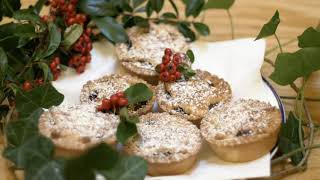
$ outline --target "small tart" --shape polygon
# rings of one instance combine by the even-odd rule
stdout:
[[[180,33],[176,27],[170,25],[162,24],[150,24],[150,30],[139,27],[134,27],[130,28],[127,32],[131,42],[129,45],[125,43],[117,44],[115,49],[118,57],[122,65],[128,72],[146,80],[151,83],[156,83],[158,80],[158,74],[155,70],[156,65],[161,64],[165,48],[171,48],[175,52],[185,52],[189,49],[189,45],[186,38]]]
[[[222,79],[215,76],[206,71],[196,70],[196,75],[188,80],[179,80],[175,82],[169,83],[160,83],[157,87],[156,92],[157,100],[159,107],[160,111],[164,111],[172,114],[181,116],[186,119],[193,122],[194,124],[199,125],[201,120],[209,110],[211,108],[215,105],[222,101],[230,100],[231,96],[231,89],[228,83]]]
[[[273,148],[276,143],[281,124],[281,115],[279,109],[270,105],[269,103],[248,99],[249,100],[241,99],[240,100],[224,103],[222,103],[212,109],[201,122],[201,134],[208,142],[215,153],[223,160],[235,162],[242,162],[254,160],[266,154]]]
[[[80,105],[68,105],[54,106],[49,109],[42,114],[39,121],[39,129],[40,133],[52,140],[56,147],[56,151],[57,155],[61,155],[66,157],[71,156],[76,156],[81,154],[89,148],[98,144],[102,142],[112,145],[116,144],[116,133],[117,127],[120,121],[119,117],[117,115],[113,114],[97,112],[94,105],[86,104]]]
[[[130,139],[125,145],[124,149],[127,153],[143,157],[148,163],[148,174],[156,176],[159,175],[170,175],[183,173],[192,167],[195,163],[199,152],[201,148],[202,141],[199,129],[191,123],[178,116],[171,115],[167,113],[150,113],[140,117],[140,121],[137,125],[138,135]]]
[[[136,84],[137,83],[143,83],[147,85],[154,92],[154,88],[143,80],[139,79],[139,78],[128,75],[117,74],[113,74],[111,75],[105,76],[99,79],[91,81],[88,81],[83,87],[80,94],[80,102],[83,103],[87,103],[91,104],[100,105],[103,98],[110,98],[110,96],[118,92],[123,91],[124,91],[132,85]],[[132,115],[138,115],[145,114],[151,111],[155,100],[155,96],[152,96],[154,97],[150,100],[146,102],[141,103],[140,105],[136,105],[135,107],[129,107],[129,113]]]

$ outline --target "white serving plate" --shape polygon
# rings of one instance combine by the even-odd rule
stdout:
[[[199,42],[192,44],[192,49],[196,57],[196,61],[192,67],[206,70],[223,78],[230,83],[233,93],[233,98],[253,98],[269,102],[273,105],[279,107],[282,112],[283,117],[285,117],[282,104],[278,96],[270,84],[261,77],[260,70],[263,60],[265,48],[265,40],[254,41],[251,39],[241,39],[239,40],[213,43],[211,42]],[[184,174],[175,176],[151,177],[145,178],[152,180],[183,180],[234,179],[261,177],[270,175],[270,154],[267,154],[259,159],[250,162],[242,163],[232,163],[221,160],[210,150],[207,144],[205,144],[200,154],[198,163],[189,171]],[[93,80],[101,77],[105,75],[123,71],[116,59],[113,46],[105,41],[95,43],[92,52],[92,61],[87,67],[86,71],[82,75],[77,75],[74,71],[70,69],[63,73],[59,80],[53,83],[58,90],[65,95],[64,103],[71,103],[78,104],[81,87],[89,80]],[[272,153],[273,155],[276,151],[276,148]]]

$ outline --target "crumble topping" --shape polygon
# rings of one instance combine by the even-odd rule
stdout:
[[[147,159],[151,162],[170,162],[183,160],[189,157],[198,153],[201,147],[201,138],[199,129],[191,123],[179,117],[171,115],[167,113],[150,113],[146,115],[140,117],[140,121],[137,125],[138,132],[138,136],[130,140],[130,141],[126,146],[136,155],[141,156]]]

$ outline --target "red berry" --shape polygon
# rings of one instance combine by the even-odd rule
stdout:
[[[53,60],[57,65],[60,64],[60,58],[59,57],[55,57]]]
[[[165,65],[164,64],[160,64],[160,72],[164,72],[165,70]]]
[[[80,58],[80,62],[85,63],[86,63],[87,60],[86,56],[83,56]]]
[[[78,1],[79,0],[70,0],[70,3],[74,5],[76,5]]]
[[[70,18],[69,20],[68,18],[67,24],[70,25],[74,24],[75,22],[75,18]]]
[[[54,73],[53,76],[54,76],[54,80],[57,80],[59,76],[59,73]]]
[[[87,57],[87,61],[85,62],[90,63],[91,61],[91,56],[89,54]]]
[[[91,40],[89,36],[85,34],[83,36],[85,42],[87,43],[91,42]]]
[[[165,81],[163,82],[168,82],[169,80],[169,76],[170,76],[168,72],[162,72],[160,75],[160,80]]]
[[[40,79],[36,79],[35,83],[39,86],[43,85],[44,81],[43,78],[38,78]]]
[[[165,55],[164,57],[163,55],[162,62],[162,63],[166,65],[167,64],[170,62],[170,56]]]
[[[57,6],[58,5],[56,1],[53,1],[50,3],[51,7],[56,8]]]
[[[110,97],[111,104],[115,107],[118,105],[118,99],[119,99],[117,95],[115,94]]]
[[[47,22],[49,19],[50,18],[46,15],[45,15],[41,17],[41,19],[43,22]]]
[[[181,78],[181,73],[178,71],[176,71],[175,74],[177,80]]]
[[[83,65],[81,65],[77,67],[76,72],[79,74],[83,73],[85,69],[85,66]]]
[[[82,18],[80,14],[77,14],[75,18],[76,20],[77,21],[75,22],[82,23]]]
[[[102,98],[102,107],[107,110],[109,110],[111,107],[111,101],[108,99],[104,98],[103,100]]]
[[[55,61],[52,61],[50,64],[50,69],[52,70],[56,69],[57,65]]]
[[[125,96],[124,92],[119,92],[115,94],[120,98],[126,97]]]
[[[100,105],[97,107],[97,111],[101,111],[100,112],[104,111],[104,109],[102,105]]]
[[[65,0],[59,0],[59,4],[62,5],[65,3]]]
[[[177,79],[176,78],[175,74],[171,74],[169,79],[170,79],[171,82],[173,82]]]
[[[32,89],[32,85],[30,81],[26,80],[23,84],[23,87],[22,87],[24,91],[28,91]]]
[[[68,5],[66,10],[69,12],[75,11],[74,10],[74,6],[71,4]]]
[[[85,32],[86,34],[86,35],[90,36],[92,32],[92,29],[91,28],[87,28]]]
[[[128,99],[124,98],[119,98],[118,103],[118,105],[121,107],[129,105],[128,104]]]
[[[86,22],[87,18],[86,15],[82,14],[81,15],[81,20],[83,23]]]
[[[87,51],[91,51],[92,49],[92,43],[90,41],[87,45]]]
[[[165,51],[165,55],[171,56],[172,54],[172,50],[170,48],[166,48]]]
[[[174,74],[176,71],[176,65],[171,63],[170,63],[166,66],[166,69],[170,74]]]
[[[174,64],[178,65],[179,64],[181,63],[181,57],[180,53],[176,53],[175,55],[174,53],[173,60]]]

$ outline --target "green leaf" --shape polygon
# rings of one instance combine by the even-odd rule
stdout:
[[[276,59],[274,72],[270,75],[270,78],[275,82],[281,85],[287,85],[292,83],[299,77],[306,77],[310,75],[311,73],[320,69],[320,48],[312,47],[308,48],[304,48],[297,51],[293,53],[284,53],[278,54],[277,58]]]
[[[101,172],[104,177],[109,180],[143,180],[145,177],[147,173],[147,162],[143,159],[140,157],[134,156],[130,156],[128,157],[124,157],[120,159],[114,168],[110,169],[111,170],[101,171]]]
[[[150,100],[153,96],[153,92],[145,84],[141,83],[136,83],[138,84],[135,84],[126,89],[124,93],[128,99],[130,105],[134,105],[138,103],[143,102]]]
[[[280,22],[279,14],[278,10],[277,10],[271,19],[265,24],[263,26],[259,34],[255,40],[256,40],[267,37],[273,35],[274,35]]]
[[[175,12],[177,17],[179,17],[179,12],[177,7],[173,0],[169,0],[169,1]]]
[[[188,0],[186,4],[185,15],[188,17],[192,15],[193,17],[197,17],[200,13],[204,6],[205,2],[204,0]]]
[[[109,40],[114,43],[124,43],[128,41],[129,39],[127,34],[123,27],[119,24],[118,24],[114,18],[108,17],[103,17],[99,18],[95,18],[93,19],[96,23],[99,29],[100,29],[104,36],[106,36],[108,40]]]
[[[55,50],[59,47],[61,40],[61,34],[57,27],[54,23],[50,23],[48,24],[49,34],[49,43],[46,52],[40,57],[43,58],[44,58],[51,55],[51,54],[55,52]]]
[[[41,62],[38,64],[43,73],[43,77],[45,77],[43,79],[45,83],[48,79],[49,73],[50,73],[50,69],[48,65],[45,63]]]
[[[131,123],[135,123],[139,122],[139,118],[136,116],[129,116],[128,110],[127,107],[122,107],[119,112],[120,118],[121,120],[130,122]]]
[[[164,4],[164,0],[149,0],[149,1],[151,5],[152,9],[158,13],[160,12],[163,7]]]
[[[2,12],[4,16],[12,17],[13,13],[12,12],[19,10],[21,6],[20,0],[1,0],[0,3],[0,7]]]
[[[36,14],[30,9],[21,9],[23,10],[16,11],[14,12],[13,17],[14,19],[19,20],[26,20],[32,22],[34,24],[40,24],[41,22],[41,21],[40,17]]]
[[[5,78],[8,66],[8,61],[7,56],[3,49],[0,46],[0,84],[2,87],[3,81]]]
[[[51,160],[48,158],[47,160],[43,162],[37,163],[30,162],[30,166],[29,164],[25,169],[25,180],[65,180],[64,175],[63,169],[64,167],[64,161],[62,160]],[[34,156],[34,158],[39,158],[38,156]]]
[[[149,2],[148,0],[146,7],[146,11],[147,17],[150,17],[152,14],[153,10],[151,4],[150,0]]]
[[[208,2],[206,3],[204,8],[207,9],[226,9],[226,10],[230,9],[230,7],[234,4],[235,0],[208,0]]]
[[[165,12],[167,13],[162,14],[162,17],[167,18],[177,19],[177,17],[174,13],[170,12]]]
[[[299,121],[294,115],[291,111],[285,124],[282,124],[280,133],[279,142],[279,147],[281,152],[283,153],[287,153],[299,148],[300,148],[299,137]],[[303,156],[302,152],[299,152],[290,157],[294,165],[296,165],[302,160]]]
[[[16,107],[20,117],[24,117],[29,115],[32,112],[39,108],[44,108],[48,109],[52,106],[56,106],[60,104],[63,100],[64,96],[57,91],[51,84],[45,84],[47,85],[40,86],[35,88],[30,91],[26,92],[21,90],[17,92],[16,98],[16,102],[17,106]]]
[[[179,65],[178,67],[178,71],[179,71],[183,74],[186,79],[188,79],[195,75],[196,74],[195,71],[190,68],[191,67]]]
[[[149,27],[149,23],[148,19],[144,18],[140,16],[135,16],[134,15],[133,20],[135,24],[135,25],[140,27],[147,28]]]
[[[200,23],[194,22],[193,25],[199,34],[203,35],[204,36],[208,36],[210,34],[210,30],[208,26],[206,24],[202,23]]]
[[[147,0],[132,0],[133,8],[136,8],[145,2]]]
[[[179,23],[178,25],[178,29],[185,37],[190,39],[190,41],[194,41],[196,38],[196,36],[194,32],[190,29],[186,23]]]
[[[101,144],[96,147],[88,151],[86,154],[79,157],[75,159],[68,160],[66,163],[65,170],[65,179],[68,180],[95,180],[95,177],[96,171],[103,170],[107,170],[113,168],[117,162],[119,157],[118,153],[106,144]]]
[[[186,53],[186,55],[190,58],[188,59],[192,62],[190,63],[194,63],[194,59],[195,59],[193,51],[189,49]]]
[[[70,26],[67,28],[66,29],[64,33],[64,40],[62,41],[62,45],[67,49],[69,49],[79,38],[83,32],[83,26],[79,24],[72,24],[74,25]]]
[[[80,10],[84,12],[89,15],[94,16],[116,16],[118,13],[117,9],[114,5],[113,1],[107,0],[80,0],[78,4],[79,4]]]
[[[9,146],[5,149],[4,154],[4,156],[14,162],[17,167],[20,168],[25,168],[29,166],[38,165],[42,164],[49,160],[53,156],[54,150],[54,146],[50,139],[47,138],[40,135],[34,135],[34,136],[27,138],[21,145],[17,146]]]
[[[0,105],[0,118],[5,118],[7,115],[9,111],[9,106],[7,105]],[[0,99],[4,99],[4,96],[5,96],[3,92],[2,91],[3,95],[2,94],[3,97]]]
[[[123,121],[123,119],[119,124],[117,128],[116,136],[118,141],[123,144],[127,141],[127,139],[131,137],[137,133],[137,129],[136,124],[126,121]]]
[[[298,45],[300,48],[309,47],[320,47],[320,31],[317,30],[312,27],[310,27],[304,31],[302,35],[298,36],[298,41],[299,41]]]
[[[47,0],[38,0],[35,5],[34,7],[34,11],[36,14],[40,14],[41,11],[44,5]]]

